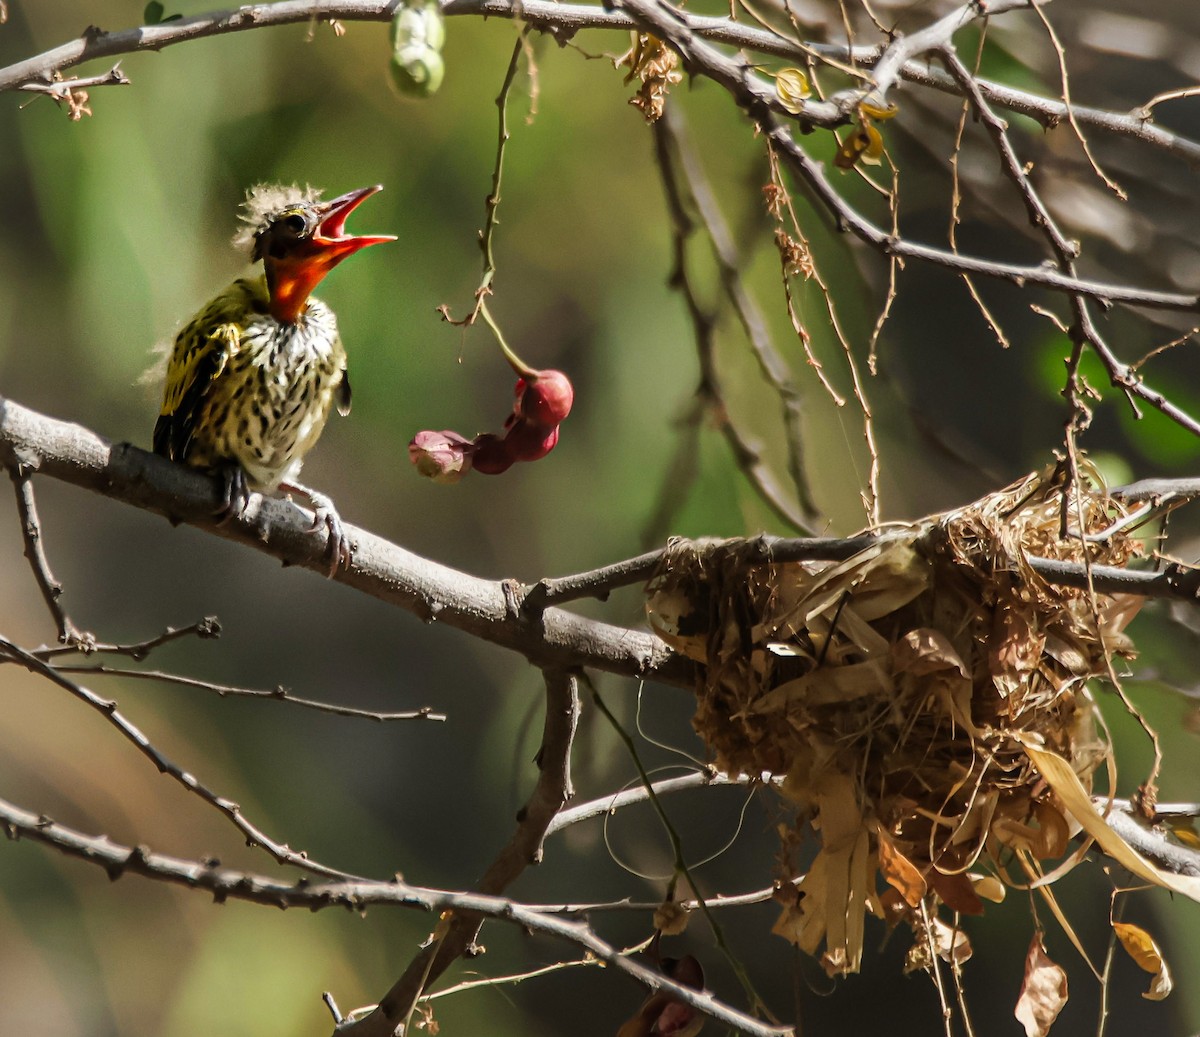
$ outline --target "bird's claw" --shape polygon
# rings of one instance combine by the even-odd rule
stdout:
[[[340,517],[329,501],[322,503],[315,502],[313,532],[318,531],[323,524],[328,531],[328,542],[327,551],[331,561],[328,575],[331,579],[340,568],[349,569],[351,562],[351,546]]]
[[[313,521],[309,531],[314,533],[319,532],[323,526],[328,532],[327,550],[330,560],[330,566],[327,575],[331,578],[336,575],[339,568],[350,569],[352,554],[351,545],[339,515],[332,501],[328,496],[312,490],[292,484],[289,488],[304,494],[312,505],[314,514]]]
[[[231,465],[221,469],[219,473],[222,481],[220,504],[214,512],[219,526],[242,515],[250,499],[250,492],[243,469],[237,465]]]

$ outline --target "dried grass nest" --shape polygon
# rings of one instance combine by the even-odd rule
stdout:
[[[1099,819],[1088,799],[1095,770],[1112,759],[1086,682],[1110,674],[1111,659],[1135,654],[1124,629],[1142,600],[1049,584],[1030,567],[1029,556],[1120,567],[1138,553],[1138,543],[1120,527],[1125,508],[1100,489],[1077,490],[1056,470],[1031,477],[966,507],[907,526],[876,530],[876,542],[844,562],[766,562],[756,541],[673,543],[647,590],[650,625],[671,647],[699,662],[694,725],[724,773],[782,778],[782,792],[796,808],[796,822],[782,827],[781,913],[773,931],[820,958],[830,975],[857,972],[862,958],[864,913],[910,922],[917,936],[909,963],[969,954],[963,933],[929,919],[939,903],[964,914],[982,913],[982,902],[1043,873],[1040,862],[1064,856],[1070,837]],[[794,863],[806,823],[819,835],[820,849],[801,878]]]

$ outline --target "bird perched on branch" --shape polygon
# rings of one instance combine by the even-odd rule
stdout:
[[[395,240],[394,236],[357,236],[345,234],[346,217],[381,186],[366,187],[325,202],[313,189],[260,186],[249,191],[242,216],[245,226],[234,241],[264,265],[262,275],[237,280],[209,302],[178,334],[169,355],[162,404],[153,435],[153,451],[168,458],[221,474],[224,494],[217,512],[223,522],[242,513],[252,489],[267,494],[280,490],[304,495],[314,507],[313,532],[327,527],[331,576],[340,565],[349,566],[350,549],[332,500],[296,482],[306,454],[320,437],[334,401],[343,416],[350,410],[350,386],[346,373],[347,360],[333,312],[310,294],[335,265],[366,246]]]

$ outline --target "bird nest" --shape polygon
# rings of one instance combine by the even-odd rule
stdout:
[[[1124,630],[1141,600],[1049,583],[1030,564],[1030,558],[1122,566],[1139,550],[1121,524],[1125,509],[1102,491],[1071,486],[1059,470],[1023,481],[961,509],[908,526],[877,531],[871,544],[842,562],[775,561],[761,540],[674,543],[647,589],[650,623],[665,642],[698,662],[696,728],[724,773],[779,779],[797,820],[784,826],[778,934],[820,958],[830,975],[854,972],[860,967],[865,913],[910,922],[918,937],[909,961],[916,967],[932,953],[958,956],[962,934],[943,926],[941,946],[929,919],[939,903],[964,914],[982,913],[982,899],[1000,898],[1016,861],[1021,883],[1042,872],[1040,861],[1061,857],[1079,828],[1095,770],[1110,759],[1108,744],[1099,737],[1087,681],[1110,674],[1111,659],[1134,654]],[[818,835],[819,849],[801,876],[797,861],[808,825]]]

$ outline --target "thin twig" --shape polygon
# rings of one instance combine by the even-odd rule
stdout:
[[[548,913],[578,917],[598,913],[631,912],[652,913],[662,907],[662,900],[637,902],[624,898],[623,900],[593,903],[573,903],[528,905],[533,909]],[[711,909],[751,906],[772,900],[779,893],[776,884],[771,886],[741,894],[716,894],[703,898],[704,905]],[[698,897],[674,900],[675,906],[685,913],[699,910],[702,901]],[[793,882],[798,884],[802,878],[794,878]]]
[[[1099,179],[1122,201],[1128,200],[1128,195],[1100,166],[1093,154],[1088,140],[1076,118],[1070,92],[1070,78],[1066,63],[1066,52],[1053,25],[1040,6],[1034,6],[1035,13],[1045,29],[1057,57],[1062,93],[1062,99],[1070,126],[1081,146],[1088,163]]]
[[[355,876],[311,860],[305,852],[293,850],[285,844],[276,842],[246,818],[238,804],[212,791],[191,773],[172,762],[149,740],[145,734],[117,710],[115,701],[104,699],[82,685],[69,679],[50,665],[4,638],[0,638],[0,655],[59,686],[97,711],[162,772],[227,817],[246,839],[248,845],[260,847],[280,863],[289,864],[326,877],[353,880]]]
[[[537,757],[538,779],[528,801],[519,812],[516,832],[476,885],[480,894],[497,895],[514,881],[530,864],[539,863],[549,824],[573,794],[570,767],[570,755],[579,714],[578,677],[565,669],[545,670],[546,712],[542,743]],[[473,912],[457,912],[436,941],[429,944],[417,955],[372,1013],[338,1030],[340,1037],[391,1037],[399,1023],[408,1017],[429,983],[437,979],[447,967],[475,944],[484,916]]]
[[[1200,309],[1200,295],[1155,292],[1090,281],[1045,266],[1031,267],[968,256],[895,237],[874,224],[849,204],[831,184],[823,164],[800,146],[793,136],[791,126],[780,121],[774,110],[773,94],[764,85],[747,78],[745,66],[712,47],[689,29],[687,21],[670,7],[652,0],[617,0],[619,6],[680,53],[689,69],[721,85],[748,114],[779,151],[785,162],[806,184],[837,225],[888,257],[894,255],[928,262],[956,272],[977,273],[1023,286],[1032,285],[1112,302],[1189,310]]]
[[[9,473],[14,485],[24,544],[24,553],[29,562],[39,589],[58,630],[58,640],[69,650],[88,643],[95,639],[77,628],[66,613],[61,604],[62,585],[51,572],[42,540],[42,530],[31,479],[36,466],[16,462],[9,465]]]
[[[668,282],[683,297],[692,328],[701,375],[695,394],[700,404],[689,415],[690,422],[699,422],[704,416],[711,416],[726,439],[738,467],[775,514],[794,529],[805,530],[809,525],[807,516],[788,499],[790,495],[782,491],[762,457],[759,446],[751,441],[730,414],[725,402],[722,381],[716,362],[717,313],[701,303],[691,272],[687,243],[695,228],[683,195],[683,187],[676,173],[677,154],[660,118],[655,124],[655,154],[672,221],[673,268]]]
[[[495,987],[505,985],[515,986],[529,980],[579,967],[602,967],[601,962],[593,956],[588,955],[578,959],[555,962],[549,965],[519,973],[463,981],[446,988],[422,995],[419,1003],[423,1004],[442,998],[481,988]],[[636,953],[640,948],[633,950],[626,948],[621,952],[627,954]]]
[[[952,181],[951,209],[948,236],[948,243],[953,251],[958,252],[957,230],[961,220],[960,214],[962,199],[959,160],[968,119],[972,107],[969,99],[964,98],[960,110],[952,152],[949,161]],[[1010,348],[1011,343],[994,315],[984,301],[974,279],[969,274],[962,274],[962,280],[985,322],[1002,348]],[[977,73],[983,58],[987,27],[981,32],[975,56],[973,78],[978,83]]]
[[[949,43],[940,52],[951,74],[960,84],[975,108],[992,138],[1001,159],[1001,168],[1020,193],[1032,224],[1042,232],[1054,251],[1057,265],[1064,276],[1075,278],[1075,263],[1079,250],[1078,244],[1067,239],[1033,187],[1008,138],[1004,122],[996,116],[975,85],[972,76]],[[1146,386],[1140,376],[1118,358],[1101,335],[1095,324],[1084,292],[1073,292],[1069,295],[1074,321],[1069,331],[1076,349],[1068,368],[1068,385],[1065,395],[1074,395],[1079,357],[1079,345],[1086,344],[1104,364],[1112,384],[1126,393],[1131,400],[1136,398],[1148,403],[1194,434],[1200,436],[1200,421],[1185,412],[1159,392]],[[1084,419],[1085,408],[1076,402],[1074,420]]]
[[[647,791],[647,796],[666,832],[672,848],[676,876],[685,879],[689,889],[697,894],[698,908],[712,932],[717,945],[725,957],[749,1000],[753,1012],[775,1022],[776,1018],[754,987],[748,972],[725,938],[723,930],[716,918],[708,909],[684,856],[681,838],[657,796],[632,738],[607,707],[594,685],[589,685],[592,701],[609,722],[629,753],[638,772],[642,785]],[[674,883],[672,879],[670,893],[673,894]]]
[[[388,904],[430,913],[449,911],[481,915],[573,944],[652,991],[665,990],[676,1000],[693,1007],[745,1037],[795,1037],[792,1028],[768,1026],[696,990],[670,980],[659,971],[641,964],[595,934],[587,925],[542,912],[506,898],[472,893],[459,893],[412,886],[397,878],[387,881],[360,880],[286,883],[274,878],[155,853],[143,847],[134,848],[115,843],[103,836],[89,836],[0,799],[0,823],[9,839],[28,838],[103,868],[112,880],[131,873],[208,892],[217,900],[237,899],[278,908],[301,907],[313,911],[336,906],[357,912],[375,904]],[[348,1022],[336,1030],[340,1037],[359,1024]],[[361,1037],[365,1031],[354,1029],[355,1037]]]
[[[29,80],[19,85],[17,89],[29,92],[43,93],[61,101],[76,90],[102,86],[121,85],[131,85],[131,81],[117,63],[108,72],[96,75],[67,79]]]
[[[732,777],[710,769],[705,769],[684,775],[652,782],[648,787],[642,784],[560,811],[547,830],[547,837],[575,824],[598,817],[605,817],[624,807],[647,801],[651,795],[660,796],[679,791],[710,786],[750,784],[751,779],[745,776]]]
[[[1101,970],[1099,1008],[1096,1033],[1095,1037],[1104,1037],[1109,1014],[1109,999],[1112,970],[1117,942],[1116,930],[1112,926],[1121,920],[1124,914],[1127,899],[1120,890],[1114,890],[1110,903],[1110,928],[1104,962]]]
[[[799,391],[792,379],[786,362],[774,347],[762,312],[745,285],[741,275],[742,263],[731,235],[694,149],[689,147],[676,108],[668,107],[663,117],[654,123],[656,151],[677,230],[682,235],[691,228],[683,208],[682,187],[686,189],[709,241],[719,272],[722,288],[736,314],[762,374],[780,401],[787,442],[787,467],[801,511],[788,507],[785,519],[802,532],[810,532],[817,512],[804,468],[803,431],[803,409]],[[751,471],[762,495],[778,513],[784,497],[763,465]],[[673,183],[679,177],[684,184]]]
[[[475,292],[475,303],[467,316],[461,319],[452,318],[446,305],[438,306],[438,311],[446,322],[456,326],[468,327],[473,325],[482,312],[506,353],[510,352],[486,308],[486,297],[491,294],[496,271],[493,238],[498,222],[497,214],[499,206],[506,146],[510,138],[507,117],[507,104],[519,65],[520,56],[525,52],[526,30],[522,29],[514,46],[500,91],[495,101],[498,111],[497,143],[491,190],[485,201],[485,223],[479,234],[479,245],[482,255],[483,270],[480,282]]]
[[[193,635],[200,639],[218,638],[221,632],[220,622],[216,616],[208,616],[200,621],[181,628],[167,627],[161,634],[143,641],[129,644],[112,644],[90,641],[62,646],[44,647],[33,650],[31,654],[47,661],[68,653],[88,655],[97,655],[101,654],[127,656],[136,661],[142,661],[155,649],[172,641]]]
[[[441,722],[447,720],[446,714],[435,712],[429,707],[422,707],[416,710],[400,712],[380,712],[298,697],[282,686],[271,689],[254,689],[225,685],[158,670],[140,670],[96,664],[90,665],[75,665],[55,664],[54,669],[61,673],[93,674],[156,681],[209,691],[221,697],[239,697],[265,699],[287,703],[316,711],[340,716],[366,719],[377,722],[386,722],[402,720],[421,720]]]
[[[698,49],[701,38],[802,60],[807,53],[834,58],[847,55],[846,47],[792,43],[771,32],[738,25],[723,18],[696,18],[646,0],[633,0],[620,4],[628,13],[583,5],[560,5],[548,0],[448,0],[443,10],[446,15],[520,17],[526,24],[565,40],[582,28],[630,28],[636,23],[647,25],[678,49],[682,45],[690,62],[703,57],[701,72],[721,83],[764,127],[773,126],[774,118],[764,120],[778,104],[766,84],[754,85],[746,78],[744,65],[705,45]],[[243,7],[120,32],[90,32],[82,38],[0,70],[0,92],[90,59],[150,50],[219,34],[322,19],[389,21],[394,14],[394,0],[335,0],[324,2],[287,1]],[[839,223],[883,254],[916,259],[960,272],[979,274],[1022,285],[1035,284],[1056,291],[1076,292],[1091,298],[1156,308],[1200,310],[1200,295],[1165,292],[1067,277],[1057,271],[977,258],[898,239],[875,226],[836,195],[816,160],[802,160],[795,142],[786,143],[777,130],[771,134],[783,147],[789,161]],[[1154,127],[1134,114],[1125,115],[1071,106],[1070,113],[1078,121],[1133,136],[1192,160],[1200,157],[1200,145]],[[981,81],[980,88],[989,100],[1051,123],[1069,116],[1066,104]],[[812,102],[804,111],[807,125],[838,126],[848,119],[847,104]],[[916,61],[905,61],[898,70],[906,79],[958,93],[951,79]],[[879,48],[852,48],[853,59],[868,68],[880,60]],[[1004,11],[1030,5],[1026,0],[1005,2]],[[998,0],[990,0],[988,11],[998,13]],[[942,19],[940,29],[954,26],[955,20]],[[978,12],[978,5],[970,3],[959,10]]]
[[[394,15],[395,0],[289,0],[212,12],[157,25],[106,33],[99,30],[0,70],[0,92],[89,60],[153,50],[221,34],[294,24],[311,25],[314,19],[388,22]],[[626,14],[597,5],[556,3],[552,0],[447,0],[442,9],[444,16],[516,18],[564,42],[585,29],[631,30],[636,23]],[[775,28],[755,28],[724,17],[686,16],[687,26],[704,38],[740,49],[802,62],[815,57],[836,67],[850,69],[849,62],[868,70],[879,62],[883,46],[852,46],[787,39]],[[1200,144],[1153,124],[1143,106],[1125,114],[1074,104],[1071,109],[1077,122],[1148,144],[1190,162],[1200,161]],[[1049,130],[1069,116],[1063,101],[987,80],[978,82],[989,102],[1030,117]],[[960,92],[949,75],[919,60],[907,60],[898,71],[906,81],[948,93]],[[806,117],[816,125],[836,125],[846,118],[837,105],[806,108]]]

